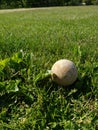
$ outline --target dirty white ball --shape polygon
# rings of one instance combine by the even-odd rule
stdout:
[[[51,74],[53,81],[60,85],[67,86],[71,85],[72,84],[76,81],[78,74],[77,69],[75,65],[72,61],[65,59],[60,59],[62,60],[57,60],[59,61],[55,62],[51,69]]]

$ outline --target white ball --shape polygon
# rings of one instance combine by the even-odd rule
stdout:
[[[60,59],[62,60],[57,60],[59,61],[55,62],[51,69],[51,74],[53,81],[60,85],[67,86],[71,85],[72,84],[76,81],[78,74],[77,69],[75,65],[72,61],[65,59]]]

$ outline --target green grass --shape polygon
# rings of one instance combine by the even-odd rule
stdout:
[[[5,11],[1,11],[0,16],[0,130],[10,130],[8,129],[17,130],[98,130],[98,11],[97,6],[82,6],[80,7],[63,7],[43,8],[28,10],[9,12]],[[71,60],[75,63],[78,70],[78,78],[76,82],[72,85],[66,88],[58,85],[54,83],[48,75],[47,70],[50,70],[54,62],[63,58]]]

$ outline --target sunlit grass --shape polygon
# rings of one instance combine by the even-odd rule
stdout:
[[[0,130],[9,129],[22,130],[26,129],[43,130],[80,130],[94,130],[98,129],[98,120],[97,116],[98,110],[98,48],[98,11],[97,6],[91,6],[85,7],[65,7],[43,8],[17,11],[1,11],[0,14],[0,81]],[[75,63],[78,70],[78,78],[76,82],[71,86],[65,88],[56,84],[52,82],[51,77],[47,77],[46,74],[47,70],[50,70],[52,66],[55,61],[64,58],[71,60]]]

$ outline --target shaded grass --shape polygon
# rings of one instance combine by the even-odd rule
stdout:
[[[23,130],[27,129],[42,130],[71,130],[76,130],[81,129],[94,130],[98,129],[98,81],[98,21],[98,13],[97,6],[90,6],[88,7],[61,7],[41,9],[26,11],[8,13],[4,13],[0,14],[0,59],[4,59],[11,56],[22,49],[24,54],[22,58],[20,63],[16,62],[17,61],[10,62],[6,65],[4,70],[2,71],[4,74],[0,76],[1,81],[0,84],[0,130],[8,129]],[[41,76],[48,70],[50,70],[53,63],[57,60],[62,58],[66,58],[72,60],[76,65],[78,69],[78,78],[76,82],[71,86],[65,89],[65,88],[56,84],[51,81],[51,78],[47,78],[40,81],[35,84],[36,77]],[[17,85],[20,91],[12,91],[12,88],[16,87]],[[4,87],[6,89],[1,89]]]

